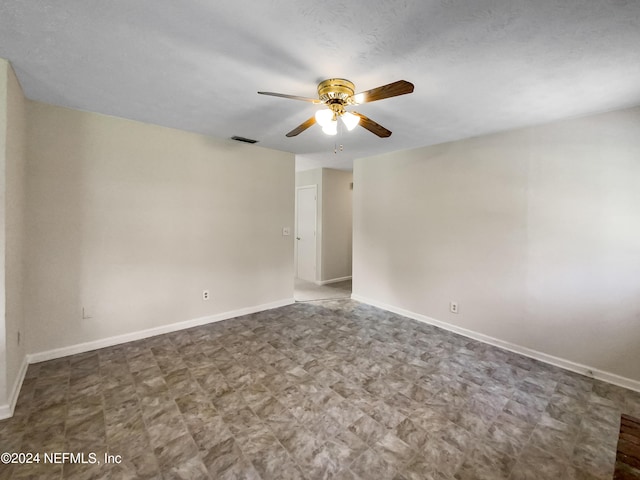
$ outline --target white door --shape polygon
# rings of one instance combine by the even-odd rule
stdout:
[[[317,188],[314,184],[313,186],[299,187],[296,190],[296,276],[301,279],[314,282],[316,279],[316,222],[317,200]]]

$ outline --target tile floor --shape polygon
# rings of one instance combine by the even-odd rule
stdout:
[[[43,464],[0,466],[0,478],[263,479],[492,479],[553,479],[580,480],[611,479],[621,411],[640,416],[640,394],[561,370],[469,339],[349,300],[320,303],[297,304],[244,317],[30,366],[12,419],[0,422],[0,444],[5,451],[40,452],[108,453],[122,455],[122,464]]]

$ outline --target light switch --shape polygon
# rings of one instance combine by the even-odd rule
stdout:
[[[283,227],[282,230],[282,235],[285,236],[289,236],[290,234],[290,228],[288,227]]]

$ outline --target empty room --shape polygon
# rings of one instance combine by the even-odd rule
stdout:
[[[0,332],[0,479],[98,479],[583,480],[640,479],[640,3],[634,0],[568,1],[447,0],[206,2],[208,1],[0,1],[0,243],[2,264]]]

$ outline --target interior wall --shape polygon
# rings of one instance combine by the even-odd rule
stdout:
[[[2,272],[5,272],[6,242],[5,234],[6,226],[6,210],[5,206],[6,188],[6,149],[7,137],[8,71],[9,66],[6,60],[0,58],[0,267]],[[6,406],[8,398],[7,383],[7,362],[6,309],[6,292],[5,277],[4,273],[0,277],[0,414],[0,418],[11,414]]]
[[[294,226],[294,155],[287,153],[107,116],[71,110],[31,101],[27,105],[28,130],[27,261],[26,287],[30,294],[26,309],[30,352],[40,352],[236,310],[293,300],[293,236],[282,236],[282,228]],[[203,301],[202,292],[209,289],[212,299]]]
[[[24,270],[25,217],[26,171],[26,122],[25,99],[20,85],[11,66],[7,67],[7,111],[6,160],[5,179],[6,183],[5,198],[5,279],[6,299],[5,308],[6,316],[7,386],[9,394],[13,393],[13,388],[26,355],[24,333],[24,299],[25,292],[23,284]]]
[[[354,296],[422,315],[503,341],[640,382],[640,214],[640,107],[418,149],[356,160],[354,170]],[[458,301],[459,314],[449,312],[449,301]]]
[[[322,240],[322,274],[320,280],[324,282],[330,282],[334,280],[344,279],[352,276],[352,188],[353,176],[352,172],[333,169],[322,168],[322,229],[323,233]]]

